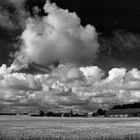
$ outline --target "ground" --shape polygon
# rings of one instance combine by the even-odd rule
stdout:
[[[113,139],[118,140],[126,139],[127,140],[136,140],[140,139],[140,118],[55,118],[41,117],[19,116],[1,116],[0,119],[0,140],[49,140],[53,139],[66,140],[76,140],[83,140],[87,139],[88,140],[92,139],[111,140]]]

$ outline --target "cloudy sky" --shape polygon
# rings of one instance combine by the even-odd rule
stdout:
[[[42,0],[0,0],[0,7],[0,77],[0,112],[34,112],[44,108],[44,111],[51,110],[64,110],[93,111],[99,108],[109,109],[111,107],[116,104],[131,103],[140,101],[140,73],[139,69],[140,49],[140,2],[137,0],[132,1],[110,0],[88,0],[84,1],[76,0],[77,1],[55,0],[50,1]]]

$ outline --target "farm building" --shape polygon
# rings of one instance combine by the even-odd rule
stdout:
[[[134,108],[132,109],[112,109],[106,112],[106,116],[111,117],[140,117],[140,108]]]

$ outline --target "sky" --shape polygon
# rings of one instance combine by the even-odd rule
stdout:
[[[140,50],[140,22],[139,18],[140,14],[140,2],[137,0],[129,1],[113,0],[91,0],[75,1],[53,0],[49,1],[43,0],[1,0],[0,3],[0,73],[0,112],[35,112],[39,110],[49,111],[47,110],[63,111],[72,110],[93,112],[99,108],[108,109],[117,104],[131,103],[140,101],[140,72],[139,68]]]

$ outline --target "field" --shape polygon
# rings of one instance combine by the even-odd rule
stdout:
[[[0,119],[0,140],[101,140],[113,140],[111,139],[118,140],[136,140],[140,139],[140,118],[50,118],[44,117],[40,118],[40,117],[18,116],[1,116]]]

